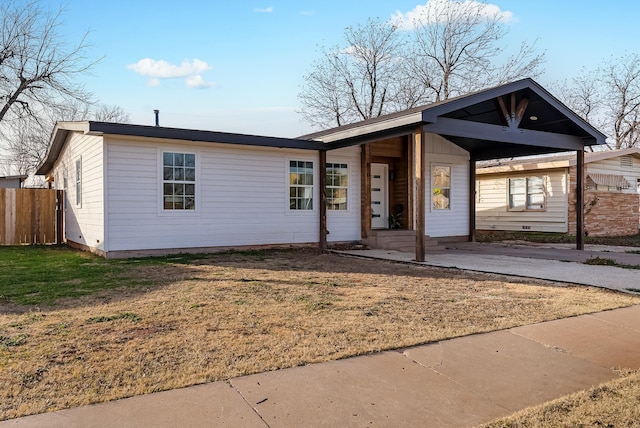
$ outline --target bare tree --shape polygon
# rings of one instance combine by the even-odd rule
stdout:
[[[97,121],[107,122],[124,123],[130,123],[130,118],[129,114],[122,107],[115,105],[105,105],[103,104],[98,106],[95,110],[92,115],[93,119]]]
[[[91,112],[92,96],[78,80],[96,63],[87,59],[86,53],[89,46],[86,41],[86,34],[74,45],[67,44],[60,32],[63,9],[50,12],[48,2],[41,0],[5,0],[0,3],[0,135],[8,152],[7,157],[17,171],[21,173],[32,172],[44,155],[49,134],[55,121],[67,118],[84,118]]]
[[[558,85],[555,91],[559,99],[584,119],[601,130],[609,137],[608,142],[609,148],[616,149],[632,147],[640,147],[640,56],[636,54],[630,54],[619,57],[612,57],[592,69],[583,69],[580,75]]]
[[[500,44],[508,29],[503,20],[503,15],[485,4],[474,1],[430,0],[409,23],[395,16],[389,21],[370,20],[364,25],[347,28],[345,32],[346,47],[322,50],[322,58],[312,65],[312,71],[305,76],[305,84],[299,94],[304,119],[315,127],[338,126],[444,99],[524,77],[538,77],[545,53],[537,54],[534,46],[523,42],[515,54],[508,57],[506,48]]]
[[[63,106],[47,107],[41,109],[37,117],[29,116],[14,120],[6,121],[0,134],[5,141],[8,162],[13,166],[13,170],[20,174],[32,174],[43,161],[47,151],[51,133],[57,121],[90,120],[123,123],[129,123],[129,114],[120,106],[99,105],[95,107],[86,103],[78,102],[71,102]]]
[[[634,147],[640,146],[640,56],[635,53],[618,58],[613,58],[604,64],[601,70],[601,78],[606,96],[604,97],[606,121],[615,149]]]
[[[398,99],[393,91],[393,85],[396,80],[401,58],[402,41],[395,26],[377,19],[369,19],[366,24],[346,28],[345,33],[346,46],[323,49],[322,59],[312,65],[312,71],[304,77],[306,85],[298,96],[303,107],[301,112],[306,120],[316,126],[341,125],[359,120],[369,119],[396,110],[394,103]]]
[[[587,122],[597,127],[601,126],[602,119],[599,114],[603,107],[602,97],[603,95],[601,86],[598,82],[598,77],[595,72],[583,69],[579,75],[569,80],[554,84],[550,86],[560,100]]]
[[[0,7],[0,123],[9,118],[21,118],[27,116],[36,117],[43,106],[57,106],[69,100],[88,100],[92,97],[75,79],[88,71],[94,63],[88,61],[85,55],[88,45],[83,37],[77,45],[68,46],[58,32],[61,22],[62,9],[55,13],[46,12],[38,0],[4,0]]]
[[[504,17],[499,11],[488,8],[486,4],[474,1],[457,2],[451,1],[430,1],[420,11],[411,24],[415,29],[414,42],[409,45],[413,47],[407,59],[411,72],[411,77],[421,82],[431,93],[432,101],[438,101],[491,86],[502,84],[524,77],[537,77],[545,55],[536,53],[535,46],[522,42],[516,55],[506,57],[506,48],[500,43],[508,33],[508,28],[503,21]]]
[[[14,173],[27,175],[33,172],[42,162],[46,153],[51,128],[47,129],[43,126],[42,121],[36,120],[32,117],[26,117],[21,120],[12,121],[8,128],[4,133],[6,136],[6,146],[8,154],[7,158],[11,165]]]

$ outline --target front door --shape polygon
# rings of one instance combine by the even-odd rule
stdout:
[[[371,224],[372,229],[384,229],[388,228],[388,166],[385,164],[379,164],[371,163],[371,211],[372,215]]]

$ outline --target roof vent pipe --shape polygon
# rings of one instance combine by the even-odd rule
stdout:
[[[159,110],[155,109],[154,111],[155,117],[155,126],[158,127],[159,127]]]

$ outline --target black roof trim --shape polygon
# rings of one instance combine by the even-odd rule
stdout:
[[[256,146],[280,148],[288,148],[310,150],[326,150],[327,148],[323,143],[309,140],[262,136],[198,130],[138,125],[103,122],[97,122],[89,121],[89,132],[98,132],[106,134],[181,140],[196,142],[204,142]]]

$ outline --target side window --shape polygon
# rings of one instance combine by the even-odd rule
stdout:
[[[326,167],[327,183],[326,189],[327,205],[327,210],[347,210],[348,180],[348,165],[340,163],[327,163]]]
[[[451,185],[451,166],[435,165],[432,171],[432,205],[433,209],[438,210],[450,209]]]
[[[82,201],[82,159],[80,158],[76,160],[75,172],[76,184],[75,188],[76,192],[76,205],[81,207]]]
[[[289,210],[313,210],[313,162],[292,160],[289,164]]]
[[[163,164],[162,168],[163,180],[163,209],[170,211],[178,210],[183,211],[187,210],[194,211],[196,207],[196,155],[193,153],[162,152]]]
[[[544,177],[538,176],[515,178],[509,178],[508,188],[509,192],[508,201],[510,211],[541,211],[546,209],[545,196]]]

